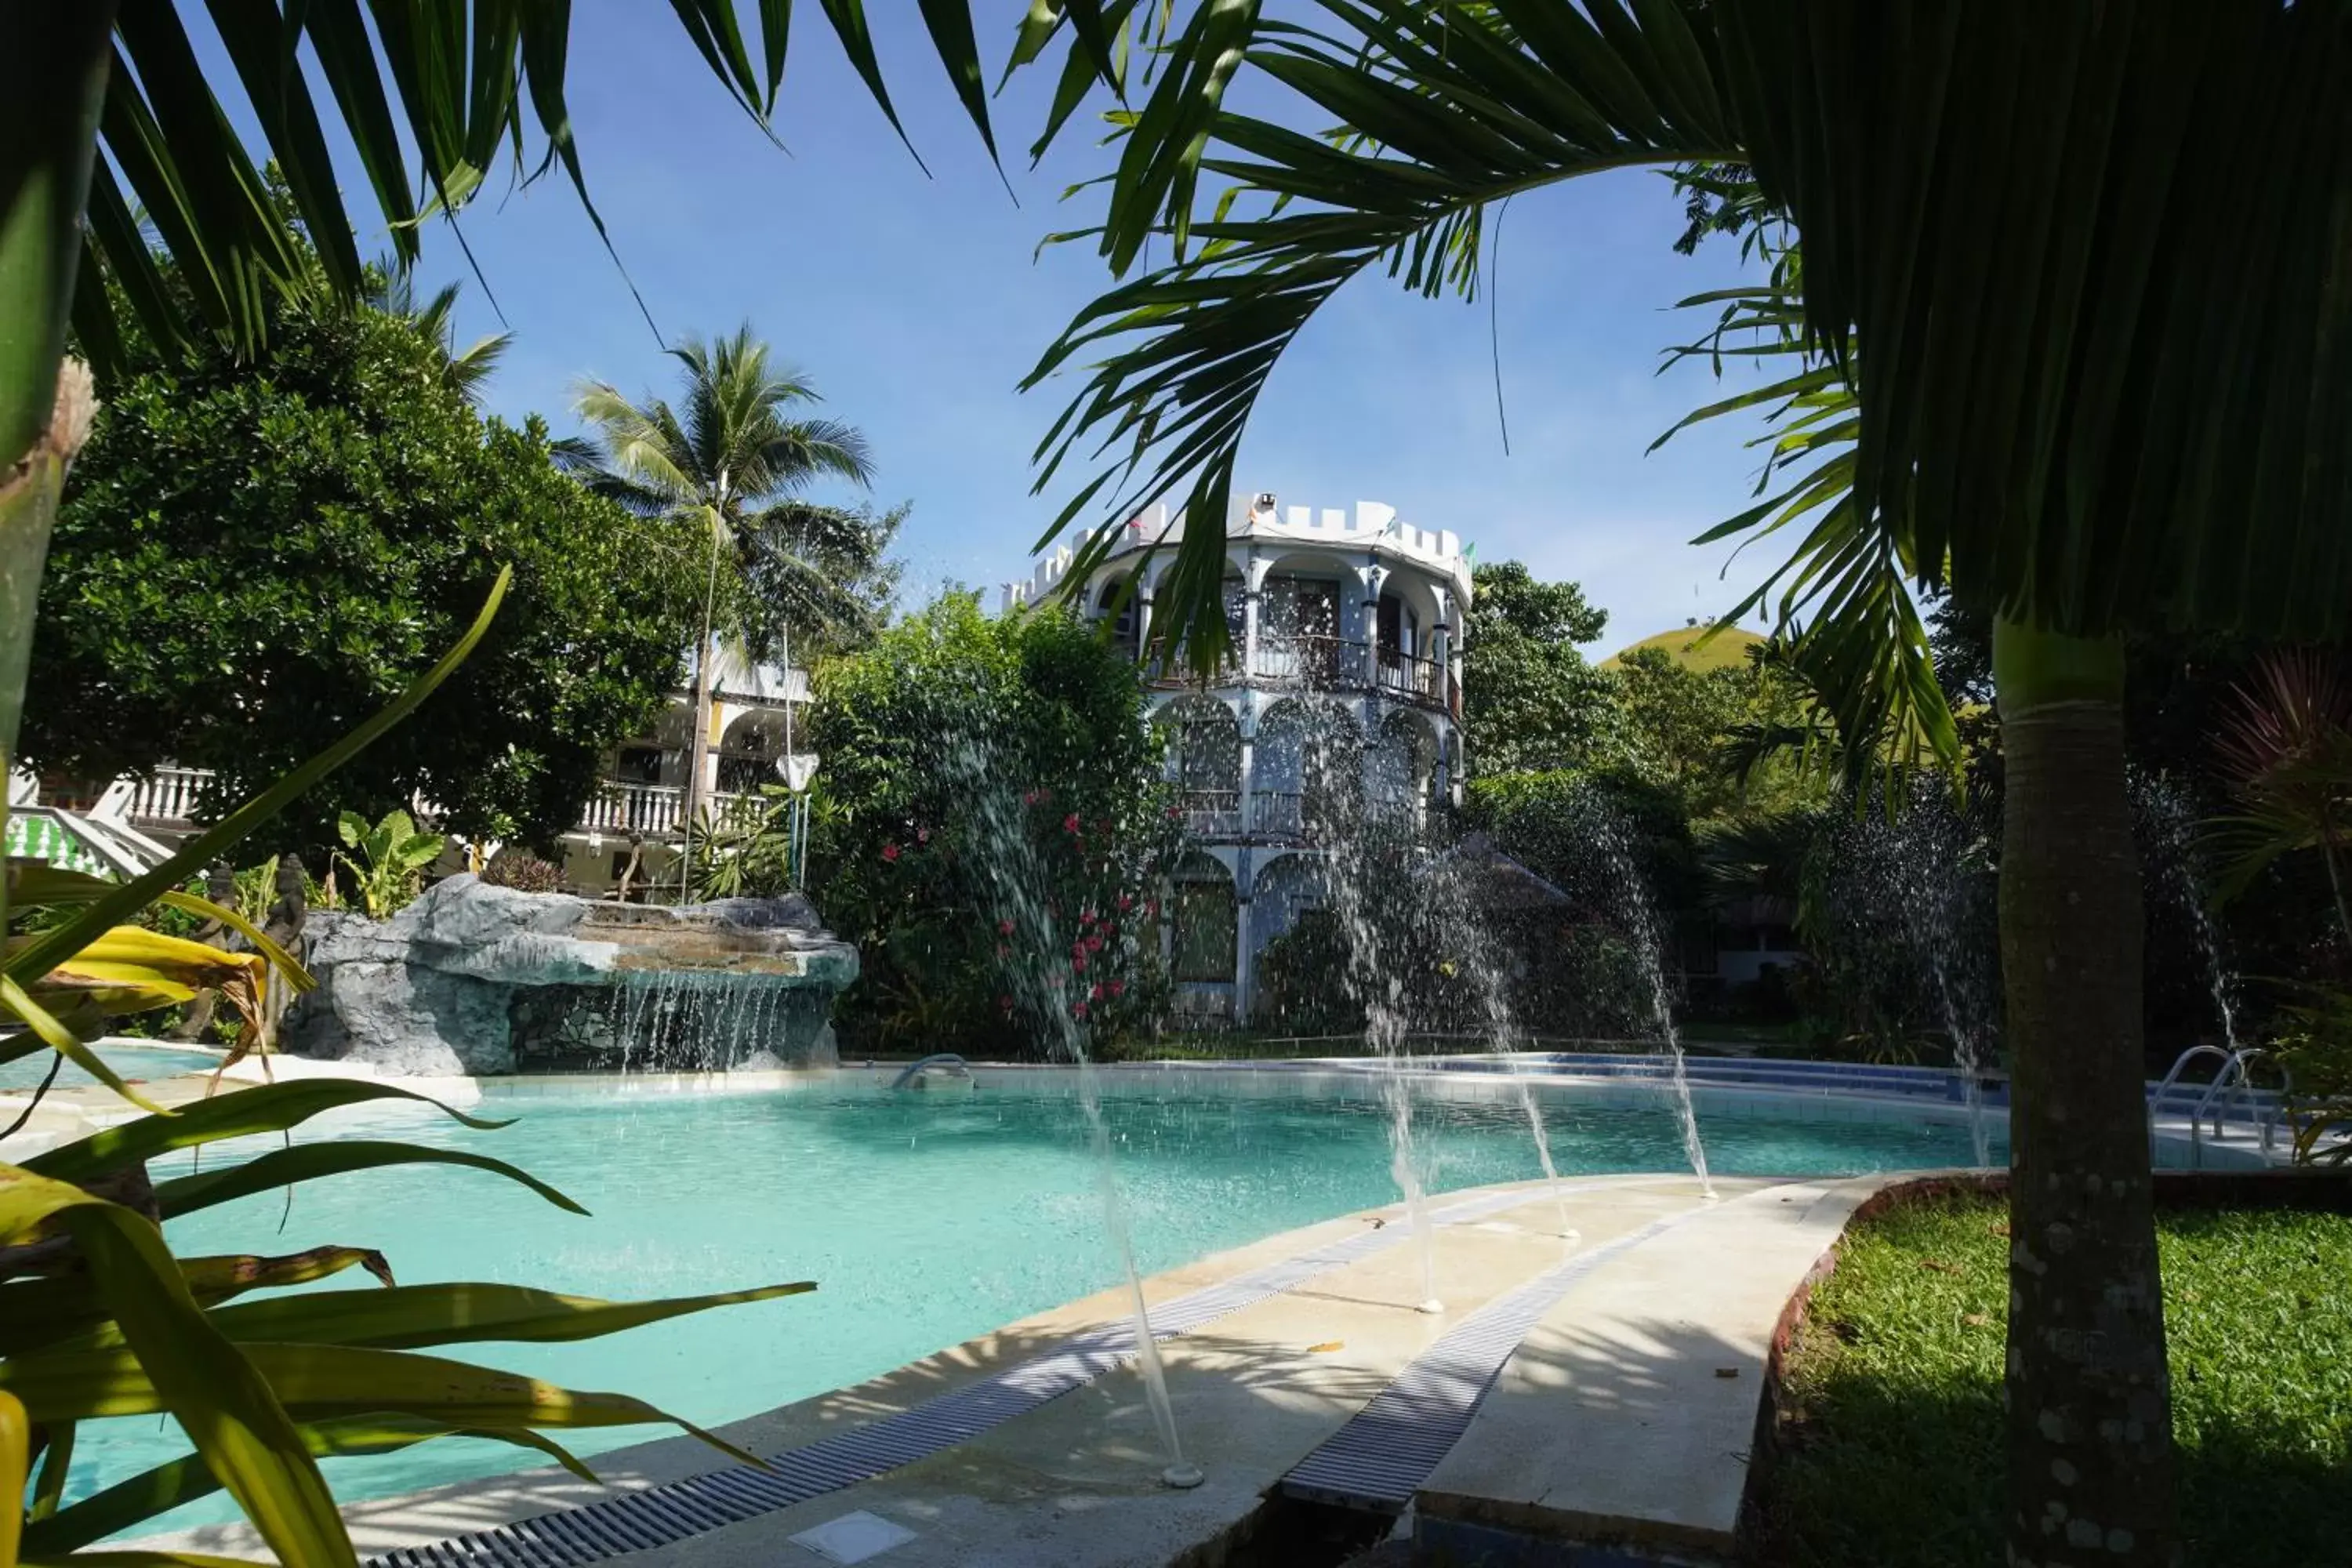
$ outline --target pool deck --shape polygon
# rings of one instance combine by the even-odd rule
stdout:
[[[1412,1492],[1414,1527],[1428,1545],[1483,1549],[1497,1529],[1549,1542],[1617,1542],[1706,1560],[1729,1552],[1773,1329],[1786,1300],[1838,1236],[1853,1208],[1893,1176],[1821,1181],[1724,1178],[1711,1202],[1687,1174],[1565,1179],[1566,1216],[1540,1182],[1442,1195],[1434,1253],[1443,1314],[1424,1314],[1421,1252],[1396,1205],[1287,1233],[1151,1278],[1145,1295],[1160,1307],[1338,1244],[1342,1260],[1161,1343],[1179,1425],[1206,1484],[1176,1491],[1158,1479],[1165,1459],[1132,1363],[922,1458],[822,1495],[728,1522],[672,1507],[641,1510],[631,1539],[551,1555],[530,1546],[560,1531],[483,1540],[429,1562],[621,1561],[709,1568],[836,1561],[791,1538],[855,1512],[890,1521],[908,1537],[869,1559],[888,1568],[1213,1563],[1263,1524],[1286,1478],[1436,1346],[1546,1279],[1569,1280],[1507,1355],[1460,1435]],[[412,1550],[724,1468],[731,1462],[691,1438],[669,1438],[598,1458],[609,1490],[545,1469],[347,1507],[362,1552],[405,1563]],[[1035,1316],[868,1382],[723,1427],[722,1436],[761,1456],[783,1456],[975,1384],[1127,1316],[1124,1294],[1114,1290]],[[242,1525],[189,1531],[153,1543],[241,1556],[259,1552]]]

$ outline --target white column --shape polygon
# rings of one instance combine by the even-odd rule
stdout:
[[[1254,549],[1246,559],[1244,574],[1244,625],[1240,679],[1244,685],[1255,679],[1258,670],[1256,656],[1259,633],[1261,596],[1265,567]]]
[[[1237,852],[1234,871],[1236,923],[1234,980],[1234,1021],[1239,1024],[1248,1017],[1254,1000],[1251,931],[1252,893],[1254,889],[1254,858],[1250,849],[1245,846]]]
[[[1239,740],[1238,745],[1237,801],[1240,831],[1245,837],[1255,832],[1254,777],[1255,711],[1255,692],[1244,692],[1237,708]]]

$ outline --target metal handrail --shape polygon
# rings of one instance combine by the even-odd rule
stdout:
[[[2192,1136],[2210,1112],[2214,1141],[2225,1142],[2224,1121],[2238,1101],[2244,1100],[2257,1125],[2261,1147],[2266,1154],[2273,1148],[2280,1108],[2277,1099],[2266,1109],[2262,1106],[2251,1079],[2251,1062],[2256,1058],[2272,1057],[2272,1053],[2258,1046],[2233,1050],[2190,1112]],[[2284,1065],[2277,1063],[2283,1080],[2282,1097],[2292,1089],[2292,1075]]]
[[[930,1068],[951,1066],[958,1076],[969,1081],[973,1076],[964,1059],[956,1053],[937,1053],[919,1059],[900,1071],[888,1087],[892,1089],[900,1089]]]
[[[2209,1054],[2219,1058],[2222,1064],[2216,1075],[2216,1083],[2230,1071],[2233,1053],[2221,1047],[2200,1043],[2181,1052],[2149,1098],[2147,1117],[2150,1152],[2153,1159],[2157,1146],[2157,1119],[2168,1095],[2189,1063],[2201,1056]],[[2201,1146],[2198,1123],[2192,1114],[2190,1128],[2193,1163],[2197,1163]]]

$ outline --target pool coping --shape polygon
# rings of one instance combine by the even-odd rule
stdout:
[[[751,1528],[781,1510],[836,1494],[846,1507],[908,1464],[914,1476],[967,1463],[971,1449],[1000,1426],[1093,1421],[1062,1391],[1000,1415],[988,1426],[845,1484],[725,1516],[713,1500],[731,1488],[756,1499],[739,1476],[710,1485],[712,1451],[689,1437],[667,1437],[596,1458],[612,1488],[593,1489],[558,1468],[527,1471],[349,1505],[356,1540],[380,1568],[440,1568],[457,1563],[561,1567],[669,1547],[678,1562],[701,1561],[692,1542],[732,1524]],[[766,1453],[760,1436],[781,1427],[816,1430],[854,1411],[861,1420],[839,1434],[849,1438],[917,1408],[884,1392],[896,1386],[939,1387],[949,1401],[1076,1347],[1095,1361],[1085,1382],[1098,1379],[1128,1358],[1132,1338],[1114,1318],[1124,1294],[1111,1290],[1017,1322],[857,1385],[837,1389],[719,1428],[722,1436]],[[1151,1278],[1157,1339],[1181,1354],[1215,1316],[1163,1330],[1164,1314],[1184,1300],[1279,1271],[1288,1276],[1255,1299],[1261,1302],[1361,1265],[1398,1262],[1408,1241],[1402,1205],[1390,1205],[1288,1231]],[[1557,1258],[1558,1235],[1507,1222],[1516,1213],[1549,1221],[1552,1191],[1540,1181],[1469,1188],[1432,1201],[1463,1245],[1499,1246],[1494,1231],[1552,1237],[1550,1256]],[[1562,1186],[1603,1209],[1675,1202],[1697,1209],[1696,1184],[1687,1173],[1655,1173],[1570,1179]],[[1254,1475],[1224,1474],[1220,1530],[1237,1527],[1288,1468],[1294,1454]],[[139,1544],[235,1553],[256,1544],[241,1524],[199,1527]],[[529,1531],[510,1552],[496,1539],[523,1521],[544,1516],[555,1522]],[[1447,1321],[1421,1319],[1401,1301],[1382,1309],[1440,1336]],[[1120,1462],[1148,1479],[1159,1459],[1129,1447]],[[1730,1186],[1744,1193],[1786,1186],[1773,1178],[1737,1178]],[[1146,1482],[1144,1492],[1179,1510],[1193,1494],[1164,1494]],[[1328,1313],[1330,1298],[1308,1289],[1303,1306]],[[600,1536],[619,1513],[622,1532]],[[452,1531],[442,1522],[455,1518],[471,1527]],[[1117,1399],[1132,1409],[1131,1390]]]

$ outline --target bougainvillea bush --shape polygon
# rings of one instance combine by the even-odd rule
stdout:
[[[845,1049],[940,1049],[1050,1058],[1157,1026],[1169,993],[1159,927],[1159,889],[1182,843],[1182,822],[1164,777],[1164,751],[1134,664],[1089,627],[1056,609],[984,616],[972,595],[951,592],[887,631],[869,648],[820,668],[814,692],[812,744],[821,754],[809,885],[829,925],[860,945],[865,973],[835,1010]]]

